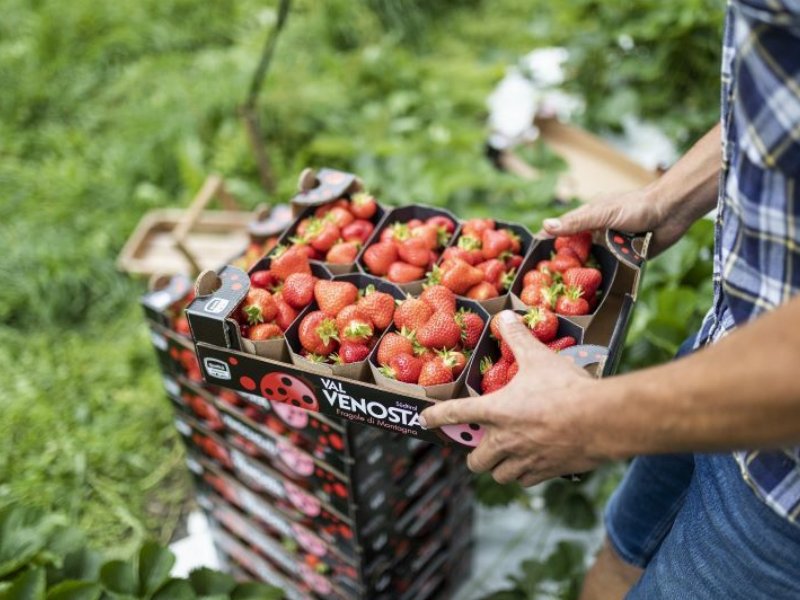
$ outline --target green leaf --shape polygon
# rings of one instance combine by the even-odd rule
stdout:
[[[17,506],[11,506],[0,511],[0,578],[8,576],[30,561],[45,546],[46,538],[39,522],[39,514],[28,509]]]
[[[230,599],[233,600],[281,600],[284,596],[284,592],[276,587],[254,582],[240,583],[231,594]]]
[[[166,581],[169,579],[170,572],[175,562],[175,556],[167,549],[152,541],[147,541],[142,546],[139,553],[138,574],[140,595],[150,595]]]
[[[133,564],[120,560],[114,560],[106,563],[100,568],[100,581],[107,590],[113,593],[134,596],[137,592],[137,586],[135,573]]]
[[[10,587],[0,595],[0,600],[45,600],[45,571],[42,567],[28,570],[17,576]]]
[[[83,580],[97,580],[102,562],[100,554],[88,548],[84,547],[68,554],[64,559],[62,570],[63,576],[68,579]]]
[[[102,592],[102,588],[98,583],[86,581],[67,580],[60,583],[48,591],[46,598],[48,600],[97,600]]]
[[[181,579],[171,579],[158,589],[152,597],[152,600],[195,600],[197,596],[188,581]]]
[[[230,575],[215,571],[204,567],[199,569],[193,570],[189,575],[189,580],[195,592],[200,595],[229,594],[236,586],[236,581]]]
[[[548,557],[545,562],[546,570],[549,578],[559,581],[566,580],[575,574],[582,571],[584,559],[584,552],[583,548],[580,544],[573,542],[562,541],[557,544],[556,548]]]

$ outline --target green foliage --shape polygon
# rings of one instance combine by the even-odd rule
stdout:
[[[170,573],[176,558],[170,551],[151,541],[144,542],[131,560],[103,560],[100,554],[88,548],[81,532],[67,525],[65,519],[57,515],[44,515],[42,511],[16,506],[0,509],[0,600],[204,600],[279,600],[283,593],[274,587],[253,583],[239,584],[228,575],[205,568],[193,571],[187,579],[170,578]]]

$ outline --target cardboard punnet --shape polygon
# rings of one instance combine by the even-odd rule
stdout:
[[[380,241],[381,234],[387,228],[397,223],[406,223],[412,219],[420,219],[424,221],[435,216],[442,216],[451,220],[455,229],[446,242],[437,250],[440,254],[445,248],[451,245],[458,234],[459,220],[451,213],[445,209],[415,204],[394,208],[389,210],[374,231],[371,237],[367,240],[357,258],[357,263],[360,270],[365,273],[372,274],[363,259],[366,251],[370,246]],[[404,292],[416,295],[423,291],[424,275],[421,279],[406,283],[397,284]]]

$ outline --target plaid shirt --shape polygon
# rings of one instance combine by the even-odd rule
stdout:
[[[800,290],[800,0],[729,0],[722,60],[722,168],[716,225],[716,244],[714,260],[714,301],[696,341],[696,347],[715,342],[733,329],[786,302]],[[760,498],[781,516],[800,525],[800,446],[776,451],[738,451],[734,453],[746,481]]]

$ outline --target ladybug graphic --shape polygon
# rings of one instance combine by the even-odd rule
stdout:
[[[484,432],[480,426],[475,424],[459,424],[457,425],[450,425],[442,426],[441,431],[449,438],[469,447],[477,447],[482,439]]]
[[[288,425],[296,429],[303,429],[307,427],[309,419],[307,412],[292,405],[275,402],[272,407],[277,415]]]
[[[310,411],[319,412],[319,404],[313,390],[305,383],[297,378],[281,372],[273,372],[263,377],[260,383],[260,391],[264,397],[274,402],[284,403]]]

